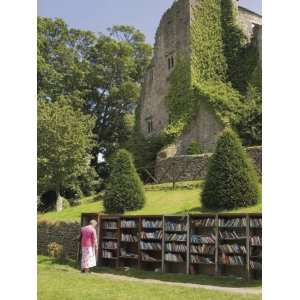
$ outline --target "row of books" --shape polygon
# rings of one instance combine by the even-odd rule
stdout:
[[[177,252],[186,252],[187,248],[188,247],[184,244],[178,244],[170,243],[166,243],[165,245],[165,249],[166,251]]]
[[[221,218],[218,220],[220,228],[221,227],[246,227],[247,225],[246,218],[242,217],[243,218],[228,218],[230,219],[225,218]]]
[[[105,234],[104,238],[103,236],[104,239],[107,238],[117,239],[118,238],[116,232],[110,231],[106,231]]]
[[[113,221],[112,222],[106,221],[107,222],[103,222],[103,228],[106,229],[115,229],[119,228],[117,226],[117,222]]]
[[[106,242],[102,242],[102,248],[114,250],[117,249],[118,245],[117,246],[117,242],[111,241],[104,241]]]
[[[105,250],[102,250],[102,257],[105,258],[114,258],[114,256],[113,252]]]
[[[193,235],[191,237],[191,243],[200,244],[214,244],[215,242],[215,237],[213,234],[209,236]]]
[[[245,265],[245,261],[244,257],[240,256],[228,256],[223,254],[222,257],[220,257],[219,263],[227,265],[232,265],[243,266]]]
[[[191,259],[190,257],[191,263],[204,264],[214,264],[214,260],[212,258],[204,257],[196,255],[191,255]]]
[[[261,228],[262,226],[262,218],[250,218],[250,227],[255,228]]]
[[[252,236],[250,239],[250,245],[253,246],[261,246],[262,244],[262,240],[260,236]]]
[[[165,256],[165,261],[174,262],[184,262],[184,261],[183,257],[179,254],[170,253],[166,253]]]
[[[181,242],[181,241],[183,242],[187,240],[187,234],[183,234],[171,233],[170,234],[166,233],[165,236],[165,240],[168,241],[177,241]]]
[[[151,256],[147,253],[143,252],[141,252],[141,257],[142,261],[149,261],[153,262],[158,261],[160,260],[156,258]]]
[[[140,248],[143,250],[162,250],[162,247],[160,243],[156,243],[146,242],[141,241],[140,244]]]
[[[223,244],[225,245],[220,245],[219,247],[222,252],[226,254],[245,254],[247,253],[246,248],[244,245],[234,244]]]
[[[154,231],[152,232],[141,232],[141,239],[147,239],[151,240],[152,239],[161,240],[163,235],[162,231]]]
[[[215,246],[213,245],[191,245],[190,249],[191,253],[197,254],[212,255],[215,253]]]
[[[238,239],[247,238],[243,235],[239,234],[235,231],[219,231],[219,235],[220,239]]]
[[[202,219],[197,219],[192,221],[192,224],[196,227],[211,227],[215,226],[215,218],[200,218]]]
[[[261,262],[257,262],[257,261],[250,260],[250,268],[253,270],[261,270],[262,268],[262,264]]]
[[[131,234],[123,234],[122,232],[121,237],[121,241],[126,242],[138,242],[138,237]]]
[[[136,228],[136,221],[134,220],[121,220],[121,228]]]
[[[134,258],[138,258],[138,254],[130,252],[123,248],[121,248],[120,251],[120,255],[123,257]]]
[[[147,220],[143,219],[142,222],[143,229],[144,228],[162,228],[162,220]]]
[[[170,222],[166,222],[165,226],[165,230],[168,231],[186,231],[187,229],[187,225],[184,223]]]

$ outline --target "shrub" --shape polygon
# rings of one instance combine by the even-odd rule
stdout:
[[[122,213],[127,210],[129,211],[133,210],[140,209],[144,206],[145,201],[145,197],[144,190],[142,183],[136,171],[131,154],[127,151],[121,148],[117,153],[112,162],[112,171],[110,175],[106,191],[104,197],[104,206],[106,211],[110,213]]]
[[[190,145],[188,147],[186,151],[186,154],[189,155],[193,155],[202,154],[203,152],[201,145],[201,144],[196,141],[192,141]]]
[[[259,187],[258,178],[252,162],[246,153],[237,135],[231,129],[225,129],[218,141],[215,152],[211,159],[205,185],[202,194],[202,202],[205,207],[211,209],[231,209],[239,207],[244,207],[256,204],[259,197]]]
[[[64,257],[64,250],[63,246],[55,242],[51,242],[53,243],[48,244],[48,252],[49,256],[59,259],[63,259]]]

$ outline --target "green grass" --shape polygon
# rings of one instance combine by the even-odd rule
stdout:
[[[96,300],[100,299],[105,300],[143,300],[141,299],[153,300],[157,299],[172,300],[178,299],[193,300],[197,299],[202,300],[257,300],[262,299],[260,295],[233,294],[221,292],[208,291],[208,290],[183,287],[153,284],[140,282],[136,282],[107,279],[100,277],[96,274],[82,274],[70,264],[58,264],[55,260],[45,257],[38,257],[38,299],[43,300],[51,300],[55,299],[64,300],[81,300],[83,299]]]
[[[195,213],[208,212],[201,206],[200,199],[200,188],[203,184],[203,181],[196,181],[194,182],[190,182],[178,183],[175,190],[171,190],[172,184],[168,183],[169,184],[151,185],[145,186],[146,194],[146,204],[143,209],[127,213],[129,214],[146,215],[149,214],[172,214]],[[56,221],[60,220],[67,221],[79,221],[81,213],[96,212],[104,213],[102,202],[98,200],[102,197],[97,196],[97,202],[93,202],[95,197],[86,198],[82,200],[83,205],[68,208],[61,212],[50,212],[39,216],[39,220],[45,220]],[[227,211],[219,211],[222,212],[241,212],[245,213],[256,212],[261,212],[262,208],[261,200],[257,205],[245,208]]]

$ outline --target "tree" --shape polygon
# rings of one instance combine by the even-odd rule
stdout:
[[[57,209],[61,209],[61,190],[76,181],[78,177],[86,174],[90,166],[91,157],[90,153],[94,144],[92,130],[96,121],[90,116],[83,114],[80,110],[76,110],[69,105],[67,99],[61,97],[58,101],[54,102],[38,101],[38,120],[37,124],[38,134],[38,191],[39,195],[50,190],[55,191],[57,196]]]
[[[123,213],[126,211],[130,211],[140,209],[144,206],[145,201],[145,197],[144,190],[142,183],[136,171],[131,155],[127,150],[121,149],[116,154],[113,160],[112,165],[112,170],[104,197],[104,204],[105,210],[109,213]]]
[[[259,187],[258,178],[252,162],[250,160],[242,146],[238,137],[231,129],[225,129],[223,133],[218,140],[215,152],[211,159],[205,185],[202,194],[202,202],[205,207],[209,209],[230,209],[252,205],[256,204],[259,197]]]

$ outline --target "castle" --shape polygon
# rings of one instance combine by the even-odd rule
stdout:
[[[146,138],[158,136],[170,123],[170,114],[165,100],[170,90],[170,76],[175,67],[180,55],[184,55],[190,59],[194,50],[192,46],[191,29],[195,18],[194,13],[194,8],[201,7],[201,3],[205,0],[178,0],[173,3],[172,7],[165,12],[161,19],[156,35],[152,63],[145,76],[141,101],[139,124],[142,135]],[[204,152],[213,152],[216,142],[218,134],[225,127],[217,116],[213,108],[208,103],[203,103],[199,111],[195,111],[192,119],[175,141],[170,156],[186,154],[186,150],[192,142],[199,142]],[[237,20],[239,26],[243,31],[249,42],[255,34],[256,38],[256,43],[259,53],[259,57],[261,61],[261,47],[262,17],[259,15],[243,7],[238,7],[238,0],[231,0],[237,11],[238,11]]]

